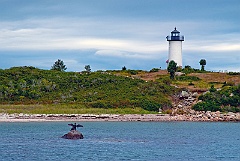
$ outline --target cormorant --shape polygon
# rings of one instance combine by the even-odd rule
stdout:
[[[76,124],[69,124],[67,125],[72,126],[71,130],[76,130],[77,127],[84,127],[82,125],[78,124],[74,123]]]

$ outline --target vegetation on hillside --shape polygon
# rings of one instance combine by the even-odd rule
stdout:
[[[240,111],[239,84],[240,84],[239,73],[218,73],[203,71],[186,66],[182,69],[178,69],[186,75],[177,76],[173,79],[169,78],[170,73],[165,70],[154,68],[148,72],[147,71],[126,69],[125,65],[121,70],[112,70],[91,72],[90,64],[85,66],[86,71],[80,72],[62,72],[65,70],[43,70],[32,67],[15,67],[3,70],[0,69],[0,97],[1,111],[14,112],[45,113],[96,113],[106,111],[105,113],[146,113],[149,111],[158,112],[159,108],[168,111],[172,103],[170,100],[172,95],[182,89],[187,89],[200,92],[207,91],[209,88],[209,92],[199,97],[202,102],[198,103],[192,108],[196,110],[213,111],[229,111],[236,112]],[[61,66],[66,68],[63,63]],[[220,90],[215,89],[214,86]]]
[[[171,60],[168,65],[168,68],[167,69],[170,74],[170,78],[173,79],[175,78],[175,73],[177,69],[177,63],[175,61]]]
[[[214,111],[229,112],[227,111],[236,112],[240,112],[240,85],[236,86],[225,86],[220,90],[216,90],[213,85],[212,86],[209,90],[209,92],[205,93],[199,97],[199,100],[202,100],[202,102],[200,102],[193,106],[194,111],[195,110],[202,111]]]
[[[150,111],[158,111],[160,107],[161,109],[171,108],[171,103],[168,96],[174,93],[175,88],[161,82],[146,81],[139,79],[135,79],[125,76],[118,76],[109,72],[100,71],[96,72],[84,72],[80,73],[72,72],[64,72],[53,70],[42,70],[32,67],[14,67],[10,69],[0,70],[0,100],[1,104],[65,104],[63,103],[74,104],[88,108],[102,108],[106,109],[113,108],[141,108]],[[127,70],[123,72],[131,72],[131,70]]]

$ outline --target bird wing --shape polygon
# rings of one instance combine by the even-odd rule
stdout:
[[[67,124],[70,126],[75,126],[72,124]]]
[[[78,124],[77,127],[83,127],[83,125]]]

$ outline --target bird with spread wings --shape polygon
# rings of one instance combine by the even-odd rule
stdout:
[[[74,123],[75,124],[69,124],[67,125],[72,126],[71,130],[76,130],[77,127],[84,127],[82,125]]]

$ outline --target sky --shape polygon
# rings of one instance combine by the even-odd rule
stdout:
[[[167,69],[166,61],[168,58],[168,42],[166,38],[176,27],[186,39],[182,42],[183,67],[189,65],[194,68],[200,69],[199,61],[204,58],[207,63],[205,69],[211,71],[235,71],[240,72],[240,0],[0,0],[0,69],[5,69],[18,66],[33,66],[42,69],[51,69],[51,67],[58,59],[62,60],[67,67],[67,71],[83,71],[86,64],[91,66],[92,71],[103,70],[121,70],[124,65],[128,69],[149,70],[156,68]]]

